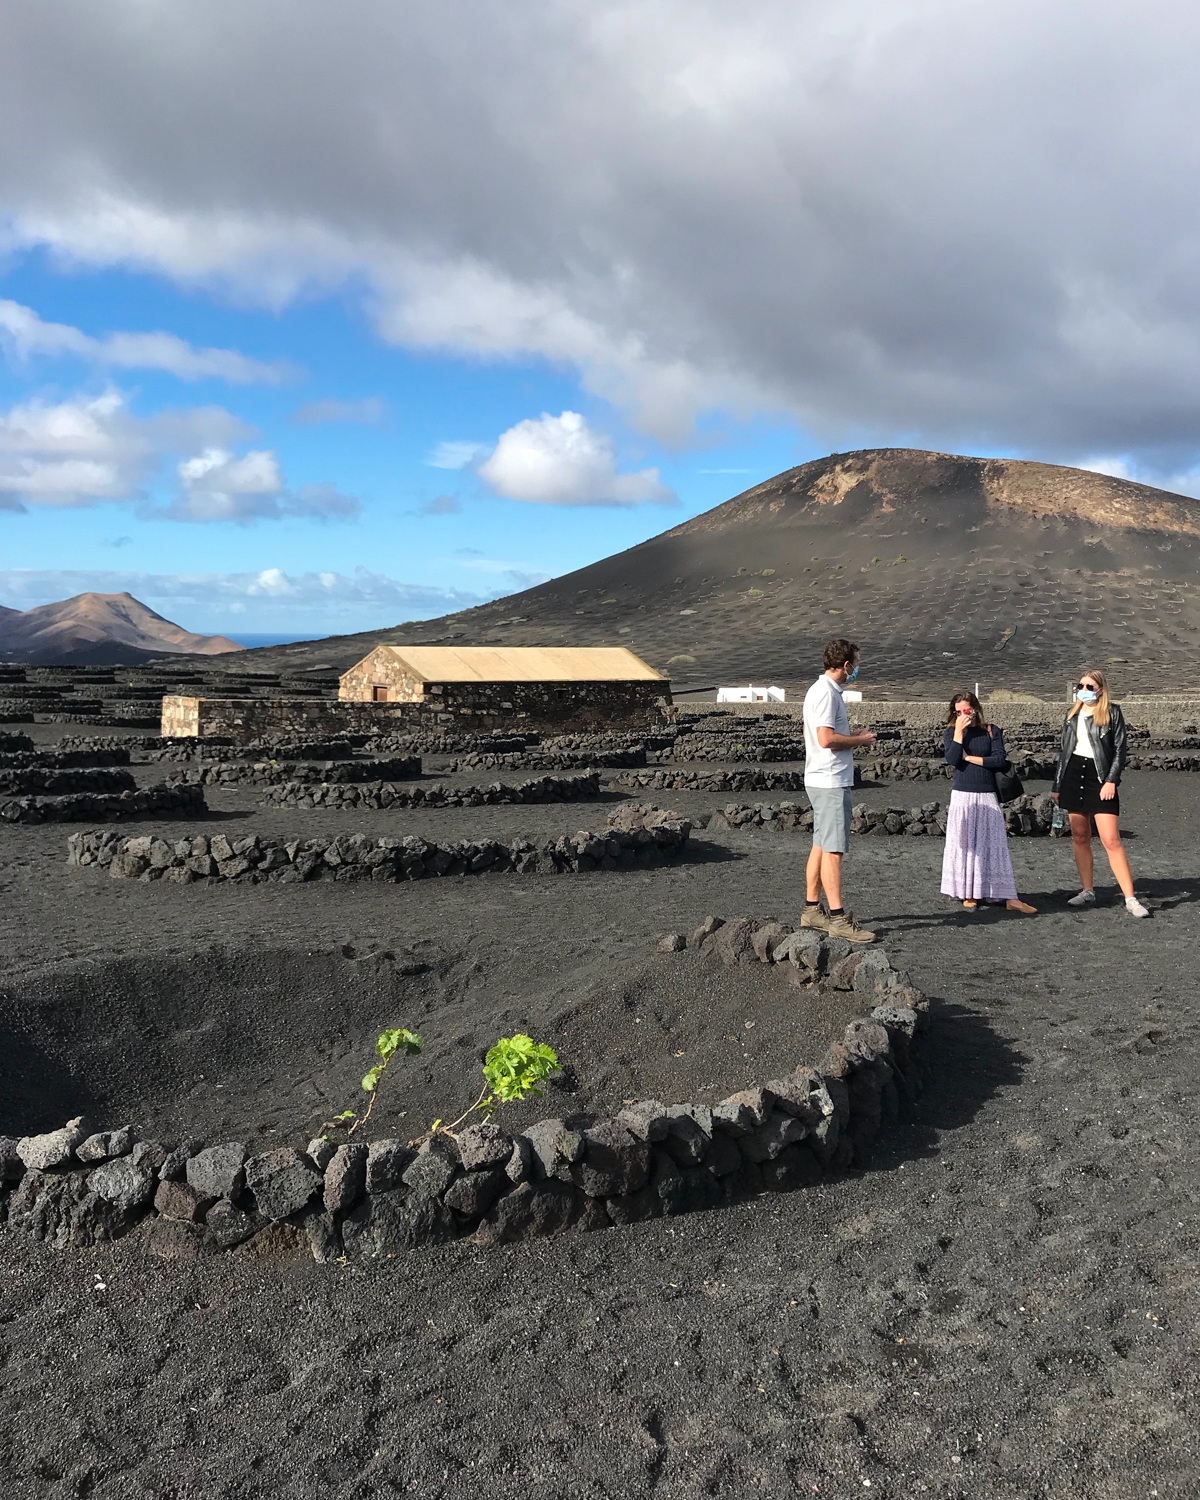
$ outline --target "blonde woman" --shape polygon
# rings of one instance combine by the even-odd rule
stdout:
[[[1150,912],[1136,896],[1131,871],[1119,830],[1119,781],[1128,757],[1126,725],[1119,705],[1111,702],[1106,678],[1102,671],[1083,671],[1074,691],[1074,700],[1064,722],[1058,764],[1051,796],[1069,815],[1074,855],[1082,889],[1066,903],[1077,909],[1094,906],[1092,827],[1099,834],[1111,871],[1124,895],[1127,912],[1136,918],[1149,918]]]

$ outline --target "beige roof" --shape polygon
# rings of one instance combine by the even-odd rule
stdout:
[[[413,677],[428,682],[615,681],[667,680],[625,647],[561,648],[382,646],[402,662]]]

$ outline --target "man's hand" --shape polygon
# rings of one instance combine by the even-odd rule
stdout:
[[[866,748],[872,747],[876,742],[877,737],[875,732],[869,728],[858,732],[855,736],[856,745]]]

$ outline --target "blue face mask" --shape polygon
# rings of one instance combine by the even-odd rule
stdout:
[[[859,676],[860,667],[857,663],[847,675],[846,682],[853,682],[857,680]]]
[[[1078,701],[1084,704],[1095,704],[1098,700],[1098,694],[1094,690],[1086,689],[1079,689],[1076,694]]]

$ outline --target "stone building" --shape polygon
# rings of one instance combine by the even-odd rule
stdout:
[[[615,726],[644,727],[659,720],[671,698],[669,681],[625,647],[460,647],[381,645],[340,677],[339,698],[342,702],[419,705],[427,715],[465,718],[478,724],[523,723],[530,728],[597,729]]]

